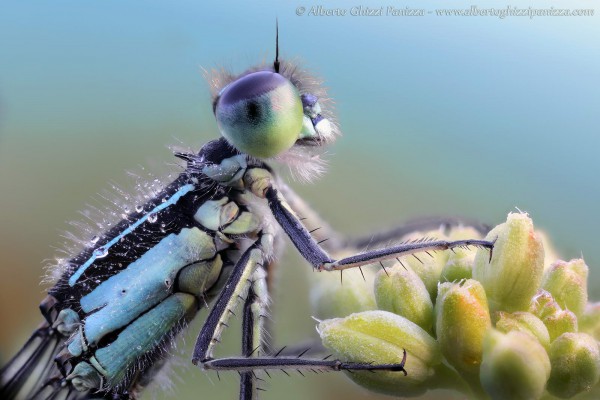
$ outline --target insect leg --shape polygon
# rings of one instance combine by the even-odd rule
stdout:
[[[331,227],[327,221],[326,221],[296,193],[285,183],[281,182],[277,186],[293,211],[303,221],[309,223],[309,230],[312,236],[318,241],[323,241],[323,247],[329,251],[335,251],[343,248],[347,246],[345,237]]]
[[[254,290],[250,286],[244,307],[242,325],[242,355],[248,357],[252,354],[254,342],[254,331],[253,327],[255,322],[254,316],[252,312],[252,306],[255,296]],[[253,398],[256,383],[252,372],[242,372],[240,375],[240,400],[250,400]]]
[[[493,242],[482,240],[463,240],[453,241],[425,239],[365,252],[337,260],[333,260],[318,243],[312,237],[308,231],[294,214],[290,206],[276,189],[271,186],[266,190],[265,194],[272,212],[276,219],[304,258],[312,264],[315,269],[333,271],[356,267],[419,252],[451,249],[457,247],[475,246],[490,249],[490,259],[492,255]]]
[[[282,357],[278,356],[241,358],[231,357],[208,360],[203,364],[204,368],[219,371],[236,371],[241,372],[257,370],[257,369],[264,370],[272,369],[279,370],[293,370],[300,371],[304,370],[313,371],[373,371],[382,370],[389,371],[402,372],[406,375],[404,368],[406,357],[406,351],[400,363],[396,364],[384,364],[362,363],[344,362],[339,360],[319,359],[314,359],[298,357]]]
[[[250,309],[244,318],[245,330],[244,354],[248,354],[249,342],[259,343],[262,336],[256,334],[260,329],[260,324],[256,324],[257,315],[265,306],[254,300],[266,297],[266,285],[263,279],[253,281],[258,267],[269,252],[269,247],[272,243],[272,234],[259,235],[258,240],[246,250],[234,267],[228,280],[216,301],[198,337],[192,360],[194,364],[200,363],[204,369],[213,370],[247,372],[253,375],[242,375],[242,396],[249,395],[244,399],[251,399],[251,392],[255,388],[253,371],[257,369],[326,370],[338,371],[343,370],[373,370],[404,371],[404,360],[398,364],[390,364],[376,365],[369,363],[351,363],[328,359],[322,360],[294,357],[266,356],[234,357],[214,359],[212,353],[226,324],[227,319],[233,312],[238,299],[243,297],[248,293],[257,297],[250,300]]]
[[[261,233],[258,238],[243,254],[234,267],[223,289],[220,293],[199,334],[195,347],[192,360],[194,364],[201,363],[204,365],[205,361],[212,359],[212,355],[215,345],[217,344],[231,314],[235,315],[234,311],[240,299],[244,299],[252,283],[252,278],[257,266],[263,262],[264,258],[263,248],[271,249],[273,237],[272,234],[267,234]]]
[[[257,356],[261,356],[264,351],[268,334],[265,324],[269,297],[266,280],[267,275],[263,267],[258,266],[253,276],[251,285],[248,292],[244,306],[242,324],[242,355],[246,357]],[[253,371],[240,372],[240,400],[252,400],[255,392],[261,389],[257,387],[257,378]]]
[[[402,237],[413,232],[433,230],[441,228],[445,232],[453,227],[462,226],[471,227],[483,235],[488,233],[491,227],[476,220],[456,217],[443,217],[436,216],[432,217],[424,217],[411,220],[396,227],[385,231],[375,233],[368,236],[347,239],[343,246],[354,248],[363,248],[367,246],[376,246],[384,244],[390,241],[397,240]]]

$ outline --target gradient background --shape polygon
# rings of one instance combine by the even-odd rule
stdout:
[[[77,210],[113,181],[126,186],[132,182],[123,173],[140,165],[162,166],[173,159],[166,146],[179,140],[195,149],[218,134],[211,110],[210,97],[199,68],[224,65],[239,73],[256,61],[273,59],[275,17],[279,17],[282,57],[297,57],[324,79],[336,103],[344,136],[331,148],[331,173],[311,186],[293,185],[341,232],[367,233],[419,215],[441,214],[469,216],[497,225],[516,207],[529,212],[537,226],[546,230],[565,259],[584,255],[590,267],[591,299],[600,299],[599,135],[600,77],[600,9],[594,17],[435,17],[296,17],[296,7],[316,4],[300,0],[290,2],[225,2],[218,4],[196,1],[3,1],[0,10],[0,255],[0,360],[4,361],[19,347],[41,319],[36,309],[45,289],[39,283],[44,261],[53,257],[69,220],[78,218]],[[292,344],[315,333],[305,283],[308,266],[289,250],[274,307],[278,344]],[[336,374],[299,378],[276,374],[263,398],[365,398],[369,395]],[[237,396],[237,373],[220,380],[189,368],[176,383],[176,398],[228,399]],[[517,5],[521,7],[594,8],[593,1],[485,2],[431,2],[363,1],[353,5],[437,8]],[[237,351],[237,331],[225,336],[234,347],[223,354]],[[194,326],[187,338],[187,346],[192,345],[199,325]],[[319,3],[330,8],[352,6],[330,1]]]

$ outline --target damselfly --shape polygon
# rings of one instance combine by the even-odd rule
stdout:
[[[311,76],[295,64],[279,59],[277,48],[274,64],[254,67],[237,76],[219,70],[208,77],[213,93],[213,111],[222,137],[203,146],[198,153],[175,153],[186,165],[177,178],[146,201],[134,207],[111,228],[79,241],[89,243],[56,266],[57,281],[39,307],[45,320],[0,374],[0,397],[4,399],[130,399],[136,397],[164,365],[172,340],[202,308],[213,303],[193,349],[192,362],[205,370],[240,372],[240,399],[252,399],[257,389],[256,370],[376,370],[398,371],[401,380],[407,355],[395,364],[354,363],[341,360],[288,356],[268,350],[268,326],[265,322],[272,272],[282,245],[282,235],[287,235],[303,258],[317,271],[332,272],[353,268],[418,252],[472,245],[492,249],[492,243],[481,240],[444,241],[431,239],[389,246],[383,245],[407,232],[405,227],[370,238],[371,250],[340,258],[333,256],[361,246],[362,241],[345,241],[322,221],[319,232],[309,231],[303,224],[303,217],[319,218],[281,179],[272,167],[282,163],[306,181],[323,170],[320,152],[340,134],[325,90]],[[242,353],[239,357],[216,358],[212,355],[231,316],[239,312],[242,319]]]

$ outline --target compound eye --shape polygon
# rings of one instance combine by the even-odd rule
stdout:
[[[244,76],[234,81],[222,89],[214,111],[221,134],[234,146],[239,150],[252,156],[260,158],[267,158],[275,156],[291,148],[299,137],[303,121],[303,105],[298,91],[292,83],[280,74],[270,71],[259,71]]]

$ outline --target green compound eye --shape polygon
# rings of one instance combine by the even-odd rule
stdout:
[[[293,84],[280,74],[269,71],[259,71],[244,76],[231,83],[222,89],[215,110],[215,114],[219,128],[223,136],[234,146],[239,150],[252,156],[260,158],[267,158],[275,156],[291,148],[298,138],[302,128],[303,116],[303,107],[299,92]]]

